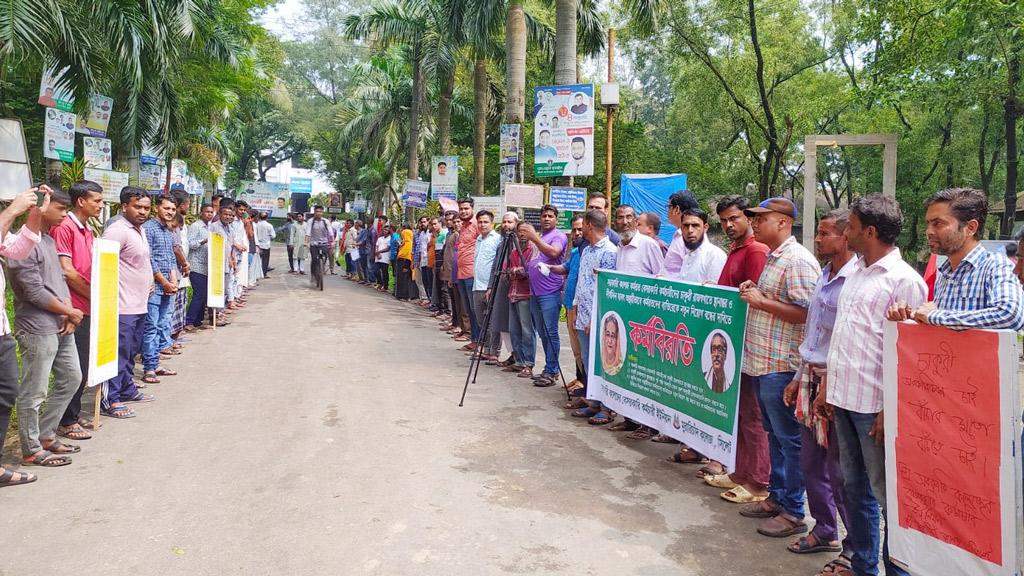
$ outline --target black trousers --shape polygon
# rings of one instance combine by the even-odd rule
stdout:
[[[290,271],[295,271],[294,260],[294,245],[286,245],[289,268]]]
[[[411,261],[403,258],[397,258],[396,289],[395,296],[400,300],[407,300],[411,298],[418,298],[418,289],[412,280],[411,273]],[[410,296],[410,291],[416,291],[416,296]]]
[[[377,285],[381,287],[385,290],[387,290],[389,286],[389,264],[386,262],[375,262],[376,270]]]
[[[433,269],[428,266],[420,266],[421,280],[427,295],[428,299],[432,298],[433,290]]]
[[[260,248],[259,251],[264,276],[268,276],[270,268],[269,266],[270,260],[270,249],[264,249]]]
[[[431,300],[433,304],[439,312],[446,313],[450,312],[448,304],[448,290],[447,283],[441,279],[441,264],[437,264],[435,268],[433,276],[433,290]]]
[[[0,452],[2,450],[9,425],[11,414],[17,398],[19,382],[19,369],[15,341],[11,334],[0,336]]]
[[[90,317],[86,315],[76,329],[74,334],[79,358],[82,380],[78,389],[72,397],[60,422],[60,426],[67,427],[76,423],[79,419],[81,411],[81,400],[88,378],[90,339]]]

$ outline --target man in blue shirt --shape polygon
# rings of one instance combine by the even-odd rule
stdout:
[[[145,324],[143,340],[143,355],[144,372],[143,383],[158,383],[157,375],[175,375],[170,371],[159,368],[160,355],[165,346],[169,347],[170,343],[163,341],[161,328],[170,322],[171,303],[178,289],[178,281],[175,257],[173,249],[174,235],[170,227],[177,214],[177,205],[170,195],[160,195],[156,200],[155,217],[147,221],[143,227],[150,249],[150,257],[155,285],[148,302],[148,312]]]

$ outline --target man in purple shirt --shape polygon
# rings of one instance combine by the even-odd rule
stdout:
[[[527,264],[531,298],[531,314],[534,327],[540,335],[545,358],[545,364],[542,374],[535,379],[535,385],[539,387],[553,386],[560,373],[558,354],[560,349],[559,330],[559,317],[561,306],[562,274],[550,274],[550,266],[560,265],[564,260],[568,241],[566,235],[556,228],[558,211],[553,205],[548,204],[541,208],[541,230],[540,234],[529,224],[524,223],[521,228],[524,237],[536,246],[535,254]]]

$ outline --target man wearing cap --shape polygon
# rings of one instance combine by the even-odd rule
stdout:
[[[806,532],[808,528],[804,521],[804,481],[800,465],[801,429],[793,408],[784,402],[784,391],[800,366],[799,350],[808,308],[822,270],[815,257],[792,236],[792,226],[798,215],[795,204],[788,198],[769,198],[744,212],[752,221],[755,239],[768,246],[770,252],[758,282],[746,281],[739,286],[742,299],[749,304],[743,366],[757,394],[763,418],[763,425],[768,434],[771,469],[767,500],[743,505],[740,511],[742,516],[765,519],[757,531],[766,536],[783,537]]]

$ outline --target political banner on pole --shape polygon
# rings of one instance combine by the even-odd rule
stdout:
[[[113,99],[109,97],[100,95],[94,95],[89,99],[90,107],[85,116],[79,117],[76,132],[95,137],[105,137],[109,123],[113,105]]]
[[[225,238],[222,234],[211,233],[207,242],[209,274],[207,288],[207,306],[215,308],[223,308],[225,304]]]
[[[116,376],[118,369],[119,320],[118,283],[120,242],[98,238],[93,241],[90,283],[90,314],[89,318],[90,344],[87,385],[93,387]]]
[[[737,413],[747,307],[734,288],[702,285],[601,270],[597,277],[594,318],[589,337],[590,355],[588,398],[603,402],[608,408],[682,442],[731,469],[735,466]]]
[[[431,181],[431,198],[436,200],[440,198],[448,198],[453,199],[457,198],[458,186],[458,175],[459,169],[458,160],[458,156],[432,156]]]
[[[73,162],[75,153],[75,125],[77,116],[73,113],[60,111],[54,108],[46,109],[45,128],[44,158],[59,160],[66,162]]]
[[[68,66],[58,72],[50,68],[45,68],[41,78],[39,95],[37,101],[40,104],[49,108],[55,108],[61,111],[68,112],[72,111],[74,107],[74,96],[69,86],[63,82],[63,76],[69,70]]]
[[[120,192],[124,187],[129,185],[130,180],[130,176],[128,172],[123,172],[87,167],[84,170],[85,179],[92,181],[100,185],[103,189],[103,197],[106,202],[120,202]]]
[[[551,186],[549,203],[559,209],[559,211],[576,212],[581,212],[586,210],[587,189],[583,188]]]
[[[949,574],[970,574],[974,576],[1019,576],[1022,568],[1022,521],[1019,385],[1017,335],[1011,331],[970,330],[960,331],[906,322],[886,324],[883,356],[884,406],[889,545],[891,558],[916,576],[943,576]]]
[[[594,89],[593,84],[576,84],[578,85],[540,86],[535,88],[534,103],[534,172],[536,177],[582,176],[593,175],[594,167]]]
[[[240,199],[245,200],[254,210],[269,213],[274,217],[285,217],[288,210],[290,195],[288,190],[289,186],[284,183],[257,181],[243,182],[243,189],[240,195]]]
[[[417,180],[407,179],[403,193],[402,199],[405,206],[409,208],[425,208],[426,206],[428,191],[430,187],[430,183]]]
[[[506,184],[504,196],[506,206],[511,207],[531,208],[540,209],[544,204],[544,188],[542,185],[520,184]]]
[[[521,124],[502,124],[500,127],[500,141],[499,164],[504,165],[518,164],[519,159],[521,136]]]
[[[83,157],[87,166],[108,170],[112,170],[112,149],[110,140],[103,138],[95,138],[87,136],[83,138]]]
[[[152,194],[158,193],[163,189],[164,179],[166,175],[165,167],[157,164],[140,164],[138,168],[138,185]]]
[[[187,161],[180,159],[171,159],[171,177],[169,189],[171,190],[178,189],[185,189],[188,172]]]
[[[499,165],[499,192],[501,195],[505,195],[506,185],[518,182],[518,172],[519,168],[517,164]]]

